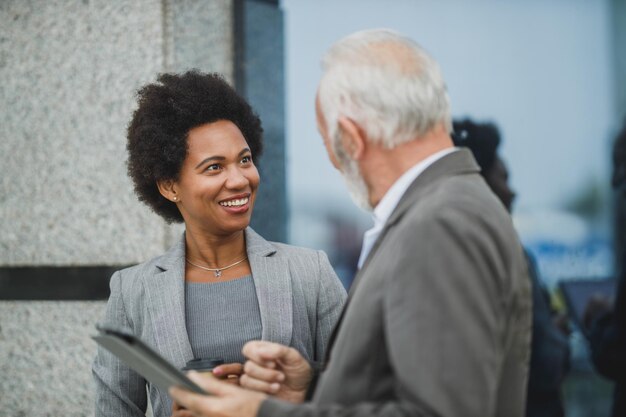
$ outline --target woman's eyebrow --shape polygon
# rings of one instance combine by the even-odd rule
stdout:
[[[201,161],[195,168],[196,169],[203,165],[204,164],[211,161],[222,161],[226,159],[225,157],[221,156],[210,156],[212,157],[208,157]]]
[[[226,160],[226,158],[222,156],[212,156],[206,158],[199,163],[195,168],[196,169],[200,167],[206,163],[212,161],[222,161]],[[239,152],[238,157],[240,157],[244,154],[250,152],[250,149],[246,147],[247,148],[245,148]]]

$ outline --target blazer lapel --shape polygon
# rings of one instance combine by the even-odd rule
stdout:
[[[251,268],[261,315],[262,329],[262,339],[286,345],[290,344],[292,335],[293,317],[292,307],[293,302],[292,295],[291,278],[287,259],[275,256],[276,248],[269,242],[264,239],[248,227],[245,232],[247,251]]]
[[[186,330],[185,311],[185,289],[184,274],[185,244],[183,235],[180,241],[157,261],[158,272],[151,276],[144,277],[144,285],[155,343],[159,351],[176,366],[182,367],[189,360],[194,357]],[[245,231],[247,251],[252,272],[260,311],[262,327],[262,339],[287,345],[291,343],[293,320],[291,278],[287,259],[274,256],[276,248],[248,227]]]
[[[367,266],[384,240],[385,236],[391,227],[401,219],[404,214],[420,200],[422,194],[427,193],[435,183],[443,179],[458,175],[479,173],[480,169],[470,151],[464,148],[461,148],[454,152],[447,154],[426,168],[412,183],[402,197],[387,221],[384,227],[363,264],[362,268],[358,271],[350,291],[351,295],[358,280],[362,275],[362,271],[366,270]]]
[[[364,262],[362,267],[357,272],[349,291],[344,307],[329,339],[325,363],[327,364],[330,359],[331,348],[339,332],[343,318],[360,280],[366,270],[368,265],[384,240],[385,236],[392,226],[399,221],[402,217],[420,198],[421,194],[427,192],[431,185],[444,178],[448,178],[457,175],[479,173],[480,169],[470,151],[462,148],[443,157],[432,164],[417,177],[409,187],[402,197],[386,223]]]
[[[179,242],[174,246],[159,259],[156,265],[159,271],[152,276],[144,276],[144,286],[152,330],[158,350],[176,366],[180,368],[185,365],[187,361],[193,358],[193,354],[186,329],[185,312],[185,283],[184,278],[185,241],[184,233]]]

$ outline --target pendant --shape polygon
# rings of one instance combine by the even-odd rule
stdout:
[[[222,270],[218,269],[214,271],[214,272],[216,278],[220,278],[222,273]]]

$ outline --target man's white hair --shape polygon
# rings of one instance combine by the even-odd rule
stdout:
[[[338,117],[343,116],[355,121],[365,132],[370,141],[391,148],[421,136],[439,123],[443,123],[450,133],[452,128],[448,97],[445,84],[438,65],[416,42],[393,31],[384,29],[377,29],[357,32],[336,42],[322,59],[323,76],[319,88],[319,101],[334,151],[340,150],[338,126]]]

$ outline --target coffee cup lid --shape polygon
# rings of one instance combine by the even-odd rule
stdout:
[[[185,367],[181,369],[184,371],[195,370],[207,370],[212,369],[224,363],[223,359],[209,358],[194,358],[186,363]]]

